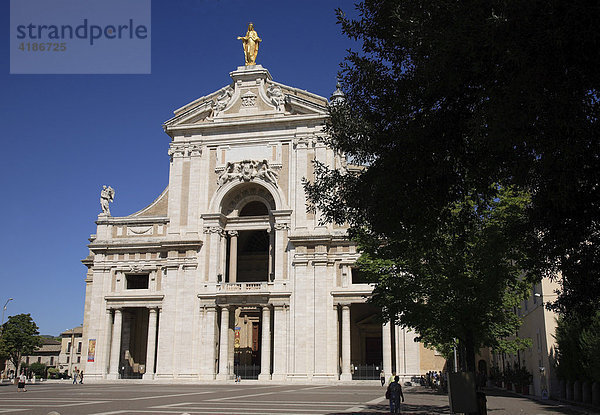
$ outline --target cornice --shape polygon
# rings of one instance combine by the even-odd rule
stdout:
[[[126,225],[133,224],[138,225],[161,224],[166,224],[170,222],[170,218],[161,216],[159,217],[121,217],[103,216],[95,222],[98,225]]]

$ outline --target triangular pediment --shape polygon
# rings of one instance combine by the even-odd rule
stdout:
[[[230,73],[232,83],[210,94],[200,98],[174,111],[175,116],[163,124],[166,132],[175,127],[192,127],[215,123],[226,123],[238,121],[290,117],[311,115],[322,116],[327,114],[327,99],[303,90],[281,84],[273,81],[268,70],[259,65],[242,67]]]

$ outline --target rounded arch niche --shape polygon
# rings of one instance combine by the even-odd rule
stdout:
[[[277,209],[275,199],[268,189],[256,183],[243,183],[236,185],[227,191],[220,204],[220,212],[226,216],[240,216],[240,214],[246,206],[254,206],[255,209],[261,210],[259,204],[265,205],[266,214]]]

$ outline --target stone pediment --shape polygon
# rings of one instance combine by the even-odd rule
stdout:
[[[175,111],[175,116],[163,124],[166,132],[174,128],[202,126],[209,124],[227,123],[249,119],[269,119],[305,115],[323,116],[327,114],[327,99],[306,91],[284,85],[273,81],[268,70],[259,65],[241,67],[230,73],[232,83],[206,96],[200,98]]]

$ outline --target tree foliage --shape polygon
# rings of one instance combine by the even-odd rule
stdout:
[[[574,381],[577,380],[600,381],[600,356],[597,354],[600,349],[600,311],[594,315],[585,317],[581,316],[563,316],[559,318],[556,332],[558,375],[561,378]]]
[[[600,109],[599,32],[600,9],[594,1],[515,1],[365,0],[357,5],[359,17],[353,21],[337,11],[343,33],[360,43],[362,51],[350,51],[340,72],[347,101],[331,107],[326,129],[328,144],[365,169],[330,170],[319,162],[315,166],[315,182],[305,184],[309,200],[330,221],[350,224],[350,234],[365,252],[360,264],[379,281],[374,299],[392,315],[402,312],[402,323],[416,327],[427,342],[447,342],[451,336],[462,337],[462,341],[508,347],[505,342],[497,341],[514,329],[517,322],[506,310],[519,301],[528,281],[561,274],[563,283],[555,307],[565,313],[581,314],[596,309],[600,296],[598,219],[600,215],[600,142],[598,135]]]
[[[359,41],[363,50],[348,53],[341,73],[347,104],[333,107],[327,129],[330,145],[369,169],[353,174],[317,168],[317,184],[308,188],[311,199],[331,221],[349,222],[353,229],[367,228],[371,233],[391,239],[417,240],[435,235],[448,216],[448,206],[462,202],[466,195],[475,195],[484,205],[498,196],[494,183],[521,188],[531,194],[526,231],[529,236],[527,269],[538,275],[562,275],[562,288],[555,307],[564,313],[590,314],[600,301],[600,231],[600,146],[599,133],[600,97],[600,33],[597,29],[600,13],[597,3],[588,0],[558,1],[408,1],[365,0],[358,5],[359,18],[351,21],[339,10],[339,20],[344,34]]]
[[[32,354],[36,349],[42,345],[42,339],[38,337],[39,333],[37,326],[29,314],[21,314],[13,316],[9,316],[7,322],[2,325],[2,336],[0,340],[0,355],[8,358],[16,369],[18,374],[19,372],[21,357]]]
[[[34,362],[30,364],[29,369],[33,372],[35,376],[43,378],[45,378],[48,369],[46,364],[42,363]]]
[[[527,295],[529,285],[520,267],[524,260],[522,230],[525,219],[524,210],[529,200],[527,196],[509,189],[497,187],[498,197],[485,206],[469,195],[462,202],[451,205],[444,214],[445,220],[439,223],[435,233],[429,233],[427,239],[405,237],[385,238],[364,228],[352,231],[363,253],[358,262],[359,267],[368,273],[376,284],[371,300],[384,310],[384,315],[416,330],[425,344],[450,346],[456,338],[466,348],[467,368],[474,369],[474,353],[482,345],[504,350],[523,346],[523,342],[506,340],[517,332],[521,320],[513,311]]]

